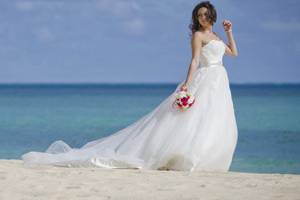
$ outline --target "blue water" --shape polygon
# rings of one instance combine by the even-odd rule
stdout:
[[[44,151],[53,141],[61,139],[68,143],[72,147],[80,147],[87,142],[96,139],[109,135],[127,126],[152,110],[176,88],[176,84],[134,84],[112,85],[105,84],[93,85],[61,85],[0,85],[0,159],[20,159],[22,154],[31,151]],[[230,170],[235,171],[265,173],[289,173],[300,174],[300,85],[231,85],[231,88],[239,132],[238,143]]]

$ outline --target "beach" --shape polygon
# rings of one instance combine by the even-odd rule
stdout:
[[[217,199],[241,199],[245,200],[262,199],[296,199],[300,199],[300,175],[292,174],[282,174],[276,173],[272,174],[254,173],[228,172],[202,172],[172,171],[151,170],[137,169],[114,169],[92,168],[74,168],[47,166],[29,168],[23,167],[23,160],[5,159],[0,159],[0,200],[12,200],[16,199],[29,200],[36,199],[40,200],[47,199],[70,199],[74,200],[79,199],[123,199],[137,200],[148,199],[206,199],[204,200]]]

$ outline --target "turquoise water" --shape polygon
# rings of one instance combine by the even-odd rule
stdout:
[[[21,154],[31,151],[44,151],[53,141],[61,139],[68,143],[72,147],[79,147],[89,141],[109,135],[127,126],[152,110],[176,88],[176,84],[138,84],[106,85],[0,85],[0,159],[20,159]],[[236,171],[266,173],[291,173],[300,174],[300,85],[231,85],[239,133],[238,143],[230,171]]]

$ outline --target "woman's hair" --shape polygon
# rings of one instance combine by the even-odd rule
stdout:
[[[217,13],[214,6],[208,1],[203,1],[195,6],[192,12],[192,17],[191,22],[189,26],[190,30],[191,30],[192,34],[197,31],[202,29],[202,27],[198,20],[198,10],[202,7],[208,8],[207,9],[207,13],[206,17],[207,21],[209,21],[212,25],[216,22],[217,18]]]

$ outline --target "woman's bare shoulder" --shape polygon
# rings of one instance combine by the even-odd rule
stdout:
[[[204,37],[203,33],[199,31],[195,31],[192,35],[192,41],[195,40],[202,41]]]
[[[201,37],[202,38],[203,37],[203,33],[199,31],[195,31],[192,36],[195,37]]]

